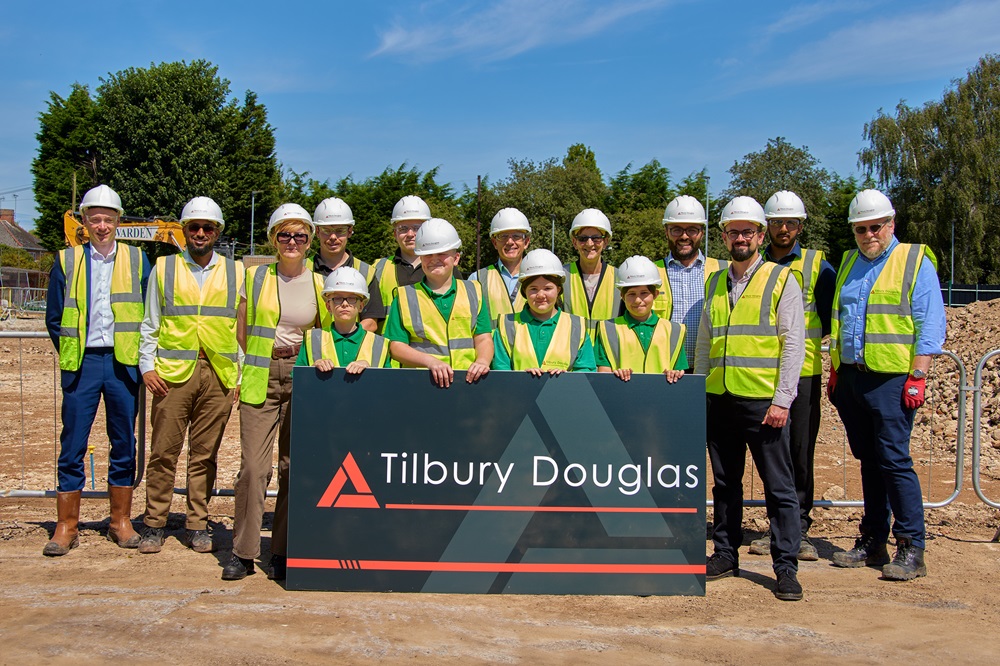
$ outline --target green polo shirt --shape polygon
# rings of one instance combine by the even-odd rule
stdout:
[[[343,367],[356,360],[366,332],[360,326],[356,326],[352,332],[346,335],[342,335],[331,325],[329,330],[333,337],[338,360]],[[296,361],[296,366],[309,366],[306,348],[303,343]],[[390,367],[388,357],[383,367]],[[308,330],[304,335],[309,335]]]
[[[643,322],[636,320],[631,314],[626,311],[624,317],[628,326],[637,336],[644,352],[648,351],[656,324],[660,319],[654,312]],[[596,344],[595,349],[596,362],[598,367],[613,367],[605,352],[603,344]],[[676,370],[684,370],[689,368],[685,350],[682,348],[674,368]]]
[[[420,289],[431,298],[435,306],[446,321],[450,318],[454,305],[457,287],[455,278],[453,276],[451,285],[445,293],[439,294],[429,289],[424,281],[414,285],[415,289]],[[383,334],[389,340],[409,344],[411,340],[410,334],[403,325],[397,297],[390,307]],[[485,333],[490,333],[492,329],[488,306],[488,302],[484,298],[480,305],[473,336]]]
[[[537,364],[541,365],[552,339],[557,323],[562,312],[557,310],[556,315],[544,321],[540,321],[533,316],[527,304],[523,309],[521,315],[522,321],[526,326],[536,354]],[[584,343],[575,360],[572,371],[596,371],[596,366],[594,358],[594,349],[589,337],[584,335]],[[495,351],[492,368],[499,370],[513,370],[513,363],[505,348],[500,336],[499,330],[494,330],[493,335]]]

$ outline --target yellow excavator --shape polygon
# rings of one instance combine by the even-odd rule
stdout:
[[[157,218],[149,219],[123,216],[116,232],[116,239],[126,241],[148,241],[168,243],[177,247],[182,251],[186,249],[186,243],[180,222],[162,220]],[[64,227],[65,239],[68,246],[73,247],[83,244],[89,240],[88,232],[83,225],[79,214],[72,211],[66,211],[64,215]]]

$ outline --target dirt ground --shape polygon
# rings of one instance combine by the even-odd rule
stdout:
[[[55,500],[0,497],[0,565],[6,576],[0,608],[1,663],[101,663],[118,658],[189,663],[210,661],[221,664],[435,661],[458,663],[607,663],[610,658],[635,663],[769,663],[794,659],[800,663],[863,663],[934,656],[954,663],[996,663],[1000,617],[1000,544],[991,541],[1000,523],[1000,513],[981,502],[971,490],[971,429],[967,428],[961,493],[954,504],[927,511],[929,577],[906,583],[883,582],[875,569],[840,570],[830,564],[831,553],[852,546],[861,510],[850,508],[816,508],[811,532],[822,559],[799,565],[806,598],[797,604],[774,600],[769,558],[742,554],[742,577],[709,583],[706,598],[427,595],[288,592],[260,571],[241,582],[220,581],[221,567],[230,555],[233,499],[219,496],[211,505],[215,554],[196,554],[182,546],[184,499],[175,497],[164,551],[153,556],[122,550],[104,539],[108,522],[106,500],[88,499],[82,503],[81,546],[63,558],[47,559],[39,554],[55,523]],[[3,339],[0,348],[0,491],[53,488],[58,393],[49,341]],[[939,360],[928,406],[920,412],[912,449],[927,500],[943,502],[955,489],[958,376],[950,359]],[[846,450],[842,428],[827,404],[816,458],[817,498],[860,499],[856,465]],[[997,347],[994,325],[1000,321],[999,306],[963,312],[982,344],[957,350],[971,373],[983,351]],[[219,488],[231,488],[239,464],[238,417],[234,412],[220,456]],[[982,480],[986,496],[1000,500],[1000,440],[984,437]],[[103,489],[107,442],[99,424],[94,431],[97,489]],[[767,528],[762,508],[747,510],[748,540]],[[989,398],[982,418],[991,437],[1000,415]],[[760,499],[760,483],[749,473],[746,485],[750,496]],[[270,513],[265,516],[263,564],[268,560]],[[138,519],[145,498],[140,484],[132,513]],[[38,322],[15,322],[18,328],[38,330]],[[988,366],[987,379],[996,380],[996,368]]]

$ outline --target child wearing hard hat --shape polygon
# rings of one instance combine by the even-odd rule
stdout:
[[[347,374],[359,374],[369,367],[389,367],[389,343],[385,338],[362,328],[359,324],[359,318],[370,296],[369,285],[360,271],[348,266],[341,266],[330,273],[325,280],[322,295],[326,309],[333,315],[330,329],[314,328],[305,334],[295,367],[313,366],[322,372],[330,372],[336,367],[345,367]]]
[[[566,274],[558,257],[548,250],[536,249],[526,254],[521,263],[519,278],[519,290],[526,303],[521,311],[501,317],[493,334],[496,353],[493,360],[493,368],[499,370],[523,370],[540,377],[545,371],[554,376],[566,371],[594,371],[596,367],[593,347],[587,329],[587,322],[583,317],[561,311],[561,301]]]
[[[491,322],[488,305],[484,300],[478,283],[454,278],[455,269],[460,259],[461,241],[455,228],[444,219],[432,218],[422,224],[416,234],[414,250],[423,265],[424,279],[418,284],[400,287],[387,317],[384,335],[390,342],[390,355],[405,368],[428,367],[435,385],[446,389],[454,379],[454,370],[467,370],[466,381],[472,383],[488,373],[494,353]]]
[[[657,374],[663,373],[669,383],[674,383],[683,376],[688,363],[684,349],[686,326],[660,317],[652,310],[662,279],[655,264],[645,256],[631,256],[616,270],[616,286],[620,291],[627,312],[620,317],[602,322],[598,327],[598,339],[596,359],[598,372],[612,372],[623,381],[629,381],[633,372]]]

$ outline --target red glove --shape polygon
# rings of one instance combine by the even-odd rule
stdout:
[[[903,404],[907,409],[916,409],[924,403],[925,399],[925,378],[915,378],[910,374],[905,382],[902,396]]]
[[[826,391],[829,399],[832,405],[834,401],[834,392],[836,387],[837,379],[838,375],[836,369],[831,365],[829,378]]]

